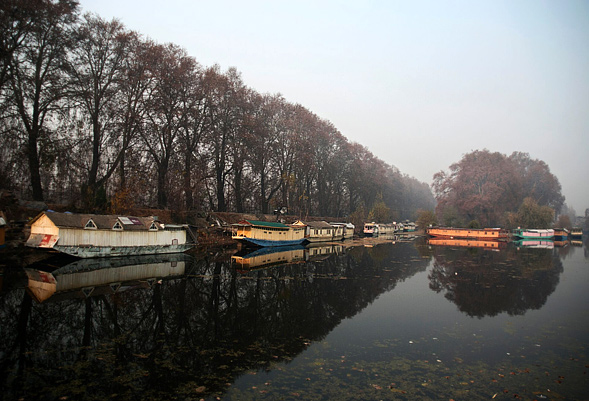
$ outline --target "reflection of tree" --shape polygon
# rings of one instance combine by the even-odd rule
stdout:
[[[435,247],[434,265],[429,276],[431,289],[437,292],[445,291],[445,297],[455,303],[461,311],[469,315],[478,317],[491,316],[504,312],[514,315],[523,315],[528,309],[540,309],[559,282],[559,276],[563,269],[562,263],[557,253],[553,253],[553,249],[531,249],[511,247],[499,252],[473,248],[459,249],[455,248]]]
[[[170,393],[179,398],[199,397],[222,392],[235,378],[249,369],[270,368],[274,363],[289,360],[305,349],[310,342],[322,339],[344,319],[355,315],[381,294],[395,287],[396,283],[426,269],[429,261],[420,258],[412,244],[386,244],[370,248],[356,247],[341,255],[334,255],[322,260],[255,271],[242,275],[232,268],[228,260],[195,260],[187,274],[148,285],[138,285],[137,290],[93,297],[82,300],[61,298],[27,308],[32,303],[23,290],[14,290],[0,297],[0,315],[3,319],[1,346],[1,389],[9,399],[25,393],[32,398],[78,397],[104,399],[115,393],[121,399],[168,398]],[[26,314],[28,323],[24,330],[18,323],[19,314]],[[27,339],[23,352],[19,352],[16,339]],[[19,359],[26,354],[27,364],[19,373]],[[22,391],[14,386],[14,377],[21,379]]]

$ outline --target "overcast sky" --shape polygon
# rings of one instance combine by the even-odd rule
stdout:
[[[290,103],[299,103],[323,119],[331,121],[339,131],[351,141],[360,143],[385,162],[395,166],[403,173],[430,184],[435,173],[445,169],[471,151],[486,149],[508,155],[515,151],[528,152],[532,158],[545,161],[560,182],[568,204],[581,216],[589,205],[589,5],[588,0],[392,1],[351,1],[165,0],[80,0],[83,12],[93,12],[107,19],[118,18],[125,26],[161,43],[172,42],[184,48],[204,66],[219,64],[223,71],[236,66],[246,84],[261,93],[281,93]]]

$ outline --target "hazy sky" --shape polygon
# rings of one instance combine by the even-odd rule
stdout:
[[[106,19],[117,18],[127,27],[161,43],[172,42],[184,48],[204,66],[237,67],[247,85],[262,93],[281,93],[290,103],[299,103],[322,118],[330,121],[352,142],[360,143],[385,162],[394,165],[402,172],[430,184],[435,173],[460,160],[465,153],[485,149],[509,155],[514,151],[528,152],[532,158],[545,161],[560,181],[567,203],[581,216],[589,205],[589,31],[589,1],[540,0],[476,1],[348,1],[166,0],[80,0],[83,11],[95,12]]]

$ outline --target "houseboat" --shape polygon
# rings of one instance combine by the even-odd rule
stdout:
[[[463,228],[441,227],[431,227],[426,230],[427,234],[432,237],[457,238],[468,239],[493,240],[504,240],[509,237],[509,233],[505,230],[498,228],[489,228],[479,229]]]
[[[413,222],[407,222],[409,221],[402,223],[403,228],[402,232],[415,232],[416,230],[416,224]]]
[[[335,227],[324,221],[314,221],[304,222],[299,220],[292,224],[296,227],[303,227],[305,230],[305,238],[310,242],[321,242],[337,240],[341,240],[343,237],[343,229],[339,227]]]
[[[373,223],[365,223],[363,232],[365,236],[372,236],[389,235],[393,234],[398,231],[398,226],[396,223],[388,224],[377,223],[371,222]]]
[[[30,226],[30,235],[26,243],[28,247],[50,249],[81,258],[106,257],[154,254],[182,253],[196,245],[196,239],[188,227],[184,226],[163,224],[154,217],[126,217],[106,215],[61,213],[48,211],[41,213],[27,224]],[[191,241],[187,241],[187,231],[191,232]]]
[[[554,231],[554,240],[557,241],[565,241],[568,239],[569,231],[565,228],[555,228]]]
[[[373,222],[371,223],[365,223],[364,225],[363,232],[365,236],[378,236],[379,232],[379,228],[377,224]]]
[[[306,226],[298,226],[288,225],[276,222],[270,222],[251,220],[243,220],[232,225],[232,238],[244,244],[262,247],[282,246],[291,245],[304,244],[309,241],[305,237]]]
[[[351,223],[332,222],[331,225],[337,227],[341,227],[343,230],[343,239],[349,239],[353,238],[354,235],[355,225]]]
[[[570,233],[570,237],[573,238],[578,239],[582,238],[583,232],[582,228],[578,227],[575,227],[571,229]]]
[[[519,228],[514,230],[513,234],[515,238],[522,239],[553,239],[555,234],[554,229],[523,229]]]

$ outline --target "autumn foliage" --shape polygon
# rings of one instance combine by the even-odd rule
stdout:
[[[519,211],[522,205],[531,205],[532,202],[538,205],[552,210],[552,216],[559,211],[564,202],[559,181],[551,172],[547,164],[542,161],[531,159],[527,153],[515,152],[509,156],[496,152],[485,150],[477,150],[463,156],[462,160],[451,165],[449,172],[441,171],[434,175],[433,191],[438,202],[436,213],[442,225],[464,226],[475,219],[482,227],[501,226],[513,226],[516,220],[512,216]]]

